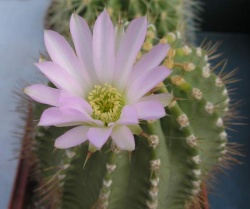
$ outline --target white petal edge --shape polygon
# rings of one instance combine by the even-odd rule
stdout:
[[[58,104],[59,97],[60,95],[60,91],[57,89],[53,88],[40,84],[35,84],[30,86],[29,86],[24,89],[24,92],[30,97],[34,100],[40,103],[47,104],[53,106],[57,106]]]
[[[79,126],[72,129],[71,129],[56,139],[54,146],[57,148],[61,149],[65,149],[73,147],[81,144],[87,140],[87,132],[89,129],[89,127],[85,126]]]
[[[93,31],[93,57],[95,69],[97,75],[101,83],[107,83],[112,84],[114,75],[115,55],[115,34],[113,24],[106,10],[104,10],[98,17],[95,23]]]
[[[133,151],[135,148],[135,142],[134,137],[131,131],[127,126],[123,125],[119,125],[114,127],[112,133],[111,132],[111,137],[119,149],[122,150]]]

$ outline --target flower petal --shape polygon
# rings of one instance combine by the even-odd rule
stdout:
[[[129,105],[125,106],[124,106],[121,113],[119,120],[118,120],[115,122],[109,123],[108,125],[110,126],[116,124],[122,124],[126,125],[131,124],[137,124],[139,123],[137,113],[135,107],[131,106],[127,106]]]
[[[141,76],[134,80],[133,81],[129,87],[127,91],[127,94],[128,104],[133,104],[136,102],[143,96],[155,87],[167,77],[171,72],[170,70],[163,66],[159,66],[145,73]]]
[[[57,89],[53,88],[40,84],[34,84],[36,85],[32,85],[25,88],[24,91],[26,94],[34,100],[40,103],[46,104],[54,106],[56,106],[58,105],[58,101],[60,93],[61,92]]]
[[[88,75],[84,70],[82,66],[76,56],[73,50],[70,45],[63,36],[55,32],[50,30],[46,30],[45,33],[45,42],[46,48],[53,62],[54,62],[62,67],[71,75],[81,83],[84,82],[84,86],[89,85],[89,80]]]
[[[165,107],[169,105],[169,104],[173,99],[174,98],[172,94],[168,93],[162,93],[160,94],[155,94],[147,96],[141,98],[140,101],[157,101],[161,103],[163,107]]]
[[[66,95],[62,95],[60,98],[59,103],[60,107],[62,107],[74,109],[80,111],[81,113],[91,115],[93,110],[89,103],[83,99],[79,97],[77,97]]]
[[[77,96],[84,97],[84,94],[83,89],[73,77],[66,71],[60,66],[53,62],[41,62],[35,64],[41,71],[57,88],[62,89],[72,94]]]
[[[93,40],[92,34],[90,30],[88,25],[84,19],[78,15],[74,13],[71,17],[70,22],[70,29],[72,37],[76,51],[78,58],[82,64],[84,68],[88,73],[90,76],[92,81],[96,84],[99,82],[95,73],[95,70],[93,62],[93,50],[92,46]]]
[[[127,125],[127,126],[134,135],[140,135],[144,132],[143,131],[139,124],[136,124],[132,125]]]
[[[132,133],[128,127],[124,125],[118,125],[120,126],[115,126],[112,131],[111,136],[118,148],[122,150],[133,151],[135,148],[135,142],[134,137]]]
[[[117,24],[119,25],[115,27],[115,50],[116,54],[117,52],[120,47],[121,42],[124,35],[124,28],[122,24]]]
[[[130,23],[123,37],[116,55],[115,76],[115,86],[121,90],[125,88],[128,79],[132,70],[134,63],[139,52],[141,48],[146,35],[147,25],[147,21],[146,17],[142,17],[134,20]]]
[[[161,103],[156,101],[142,101],[135,104],[135,107],[137,111],[138,117],[140,119],[147,120],[151,120],[158,119],[166,115],[165,110]]]
[[[166,56],[169,49],[170,48],[168,44],[162,44],[160,43],[152,48],[148,53],[144,54],[141,58],[135,65],[133,69],[133,73],[131,77],[135,78],[139,77],[149,70],[150,70],[158,66]]]
[[[107,83],[112,84],[114,74],[115,54],[115,41],[114,28],[111,20],[106,10],[104,10],[98,17],[95,23],[93,31],[93,52],[94,64],[97,76],[102,83]]]
[[[87,134],[87,136],[89,140],[96,148],[100,149],[108,139],[110,137],[112,130],[113,127],[109,127],[105,128],[93,127],[95,128],[90,128]]]
[[[42,115],[40,121],[38,125],[41,126],[51,126],[53,125],[62,127],[64,126],[68,126],[81,125],[88,120],[82,113],[78,111],[73,109],[63,108],[56,108],[52,107],[45,110]]]
[[[68,131],[56,139],[54,146],[57,148],[61,149],[65,149],[73,147],[79,145],[87,140],[87,132],[89,129],[89,127],[85,126],[78,126]]]

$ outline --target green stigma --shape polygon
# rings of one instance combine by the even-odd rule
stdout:
[[[92,118],[97,119],[103,121],[106,125],[110,123],[110,122],[114,122],[118,120],[120,116],[122,109],[125,105],[125,103],[124,99],[122,95],[116,88],[112,87],[112,85],[105,83],[103,86],[99,85],[95,85],[94,89],[89,93],[88,97],[88,101],[92,108],[93,109]]]

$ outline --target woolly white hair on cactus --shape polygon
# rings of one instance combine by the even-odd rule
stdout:
[[[47,61],[35,64],[41,71],[57,88],[53,88],[39,84],[32,85],[24,89],[26,94],[30,96],[35,101],[53,106],[45,110],[42,115],[38,125],[43,126],[57,126],[61,127],[70,126],[76,126],[55,140],[55,147],[64,149],[79,145],[87,140],[98,149],[102,147],[110,137],[119,149],[131,151],[135,149],[135,143],[133,134],[139,134],[141,131],[139,124],[139,120],[151,120],[158,119],[165,116],[164,106],[167,106],[173,95],[167,93],[155,94],[150,95],[149,92],[169,75],[171,71],[165,67],[159,65],[166,55],[170,46],[166,44],[158,44],[152,50],[147,53],[135,64],[135,61],[145,39],[147,28],[147,21],[146,17],[137,18],[131,22],[125,32],[121,25],[115,28],[106,10],[105,10],[98,16],[93,29],[93,35],[85,20],[76,14],[71,15],[70,28],[76,54],[64,37],[53,31],[45,31],[45,44],[52,61]]]

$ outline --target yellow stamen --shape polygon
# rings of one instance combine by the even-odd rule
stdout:
[[[123,108],[125,104],[124,99],[122,95],[117,89],[113,87],[109,84],[105,83],[103,86],[99,85],[95,85],[94,89],[90,92],[88,96],[88,100],[93,110],[92,117],[92,118],[97,119],[103,121],[106,125],[110,123],[110,122],[114,122],[118,120],[120,116],[122,109]]]

